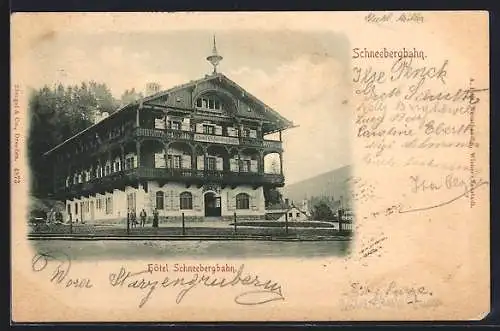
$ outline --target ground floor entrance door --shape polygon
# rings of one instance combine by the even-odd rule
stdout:
[[[209,192],[204,195],[205,216],[208,217],[217,217],[221,216],[221,198],[216,196],[214,193],[210,192]]]

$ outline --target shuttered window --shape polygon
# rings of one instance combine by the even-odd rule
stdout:
[[[229,160],[230,164],[230,171],[233,172],[239,172],[238,159],[232,158]]]
[[[203,125],[203,132],[204,134],[208,134],[212,135],[215,134],[215,127],[211,125]]]
[[[244,172],[249,172],[250,170],[250,160],[241,160],[242,164],[241,171]]]
[[[204,170],[204,156],[198,156],[197,159],[197,169],[200,170]]]
[[[172,168],[177,169],[181,168],[181,155],[168,155],[169,168]]]
[[[214,157],[207,157],[207,170],[216,170],[216,158]]]
[[[182,168],[185,169],[191,169],[191,156],[189,155],[182,155],[181,162]]]

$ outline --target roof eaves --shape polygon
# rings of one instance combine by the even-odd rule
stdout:
[[[131,103],[130,103],[123,106],[111,114],[107,117],[96,123],[88,127],[69,138],[65,140],[59,144],[55,146],[43,154],[43,156],[47,156],[62,146],[76,138],[86,132],[102,124],[102,123],[115,116],[119,113],[125,109],[137,104],[138,102],[136,101]]]
[[[280,114],[272,108],[256,97],[247,91],[235,82],[227,77],[226,75],[220,74],[224,79],[225,79],[232,85],[243,92],[250,98],[255,101],[263,107],[265,111],[271,112],[274,116],[278,117],[281,120],[289,125],[293,125],[293,122],[287,119]]]

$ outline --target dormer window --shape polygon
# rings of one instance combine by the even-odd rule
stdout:
[[[217,111],[218,110],[222,110],[222,105],[220,101],[214,96],[203,96],[205,97],[198,98],[196,102],[196,106],[201,109],[208,110],[213,110]]]

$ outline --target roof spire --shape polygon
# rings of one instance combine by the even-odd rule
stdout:
[[[222,59],[223,59],[223,57],[219,55],[217,49],[216,44],[216,40],[215,35],[214,33],[213,40],[213,44],[212,55],[208,56],[206,59],[212,64],[213,68],[213,74],[216,74],[217,72],[217,67]]]

